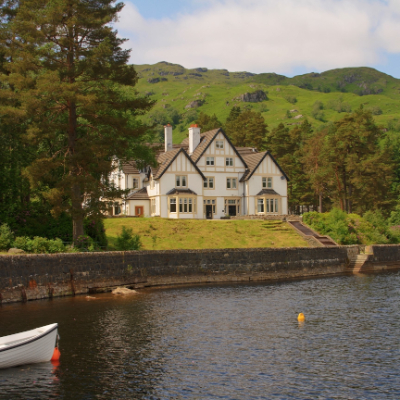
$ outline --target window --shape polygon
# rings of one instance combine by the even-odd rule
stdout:
[[[260,213],[264,213],[264,199],[257,199],[257,212]]]
[[[132,187],[133,189],[137,189],[139,186],[139,182],[137,178],[133,178],[132,183]]]
[[[213,189],[214,189],[214,178],[212,177],[206,177],[206,179],[204,181],[204,188]]]
[[[186,187],[187,185],[187,177],[185,176],[180,176],[176,175],[176,187]]]
[[[233,166],[233,158],[226,158],[226,166]]]
[[[154,214],[156,213],[156,199],[151,199],[151,213]]]
[[[194,198],[179,198],[179,213],[195,213],[197,212],[196,199]],[[172,210],[172,205],[171,201],[174,200],[174,208],[176,211],[176,199],[171,199],[170,202],[170,212],[174,212]]]
[[[262,187],[265,188],[272,188],[272,177],[263,177],[262,180]]]
[[[237,179],[235,178],[227,178],[227,186],[226,184],[227,189],[236,189],[237,187]]]
[[[260,213],[266,213],[264,214],[273,213],[278,214],[279,212],[279,199],[277,198],[269,199],[271,198],[258,198],[257,201],[257,212]]]
[[[214,166],[214,157],[206,157],[206,165]]]
[[[224,147],[224,141],[222,140],[216,140],[216,148],[219,149],[223,149]]]
[[[207,211],[207,207],[205,206],[212,206],[212,211],[214,215],[216,212],[216,199],[206,199],[203,201],[204,205],[204,213],[205,215]]]
[[[170,212],[172,213],[176,213],[177,209],[176,204],[176,198],[170,198]]]

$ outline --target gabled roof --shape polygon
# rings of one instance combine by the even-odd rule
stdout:
[[[140,173],[137,167],[136,162],[132,161],[121,164],[123,165],[122,166],[122,170],[124,174],[138,174]]]
[[[264,151],[266,152],[257,153],[249,155],[242,157],[246,160],[249,170],[245,172],[245,173],[240,180],[242,182],[248,180],[249,180],[266,156],[269,155],[280,171],[287,181],[289,181],[289,179],[286,174],[283,170],[278,163],[270,153],[269,151]]]
[[[190,158],[196,163],[198,162],[212,142],[219,133],[222,133],[225,138],[233,149],[236,154],[240,159],[243,163],[247,169],[247,164],[236,148],[222,129],[223,128],[219,128],[204,133],[200,135],[200,142],[196,148]],[[182,141],[181,145],[186,146],[189,140],[188,137]]]
[[[160,153],[157,160],[159,165],[156,169],[152,170],[153,174],[153,178],[156,180],[160,179],[172,163],[178,156],[181,152],[186,156],[197,171],[201,175],[204,181],[205,177],[197,166],[182,147],[181,148],[177,148],[167,152]]]
[[[149,197],[147,191],[147,187],[142,188],[133,192],[129,193],[126,199],[129,200],[149,200]]]

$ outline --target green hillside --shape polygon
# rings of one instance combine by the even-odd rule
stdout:
[[[327,71],[320,74],[312,73],[290,78],[275,74],[254,74],[246,72],[230,72],[226,70],[210,70],[206,68],[186,69],[179,65],[163,62],[152,65],[135,65],[140,78],[135,89],[142,95],[146,95],[157,102],[147,118],[160,125],[169,122],[174,125],[174,142],[178,143],[186,137],[189,124],[196,118],[196,113],[216,114],[220,121],[224,123],[232,106],[250,107],[254,110],[261,112],[270,129],[282,122],[287,125],[301,124],[305,117],[316,126],[340,119],[344,113],[355,109],[362,104],[373,111],[379,124],[392,130],[400,130],[400,80],[370,68],[346,68]],[[253,93],[260,89],[267,94],[268,99],[260,102],[244,102],[238,97],[246,93]],[[323,103],[315,105],[316,101]]]

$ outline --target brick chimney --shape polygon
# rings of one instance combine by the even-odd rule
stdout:
[[[194,124],[190,126],[189,131],[189,155],[193,154],[194,151],[199,144],[200,142],[200,129],[197,124]]]
[[[168,125],[164,126],[165,140],[165,152],[169,151],[173,149],[172,140],[172,127],[170,124],[166,124]]]

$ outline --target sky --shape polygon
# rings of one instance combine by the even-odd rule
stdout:
[[[124,0],[125,5],[115,26],[120,36],[128,39],[123,46],[131,50],[131,64],[152,64],[163,61],[179,64],[187,68],[205,67],[211,69],[226,69],[230,71],[246,71],[255,73],[270,72],[290,76],[311,72],[321,72],[336,68],[365,66],[372,67],[400,79],[400,0]]]

